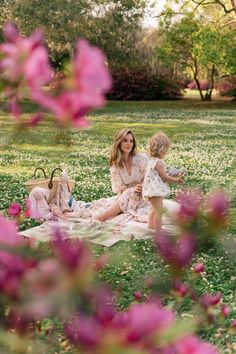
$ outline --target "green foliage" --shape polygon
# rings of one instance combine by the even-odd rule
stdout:
[[[234,33],[232,32],[227,33],[221,32],[210,23],[204,23],[201,19],[197,18],[194,14],[190,13],[184,16],[179,20],[171,23],[169,14],[167,12],[166,16],[166,20],[163,20],[162,27],[162,34],[165,38],[162,45],[158,50],[158,54],[163,62],[168,66],[176,63],[180,70],[184,70],[186,74],[190,74],[196,81],[200,82],[200,80],[205,79],[211,82],[211,87],[213,87],[215,74],[221,70],[226,73],[230,73],[236,69],[236,47],[234,39]],[[199,90],[202,97],[203,98],[201,91]]]
[[[85,38],[104,50],[108,57],[110,66],[118,66],[131,63],[135,65],[135,58],[138,57],[138,33],[140,29],[140,21],[143,15],[143,9],[145,5],[145,1],[141,0],[124,0],[116,2],[109,0],[50,0],[46,2],[39,0],[11,0],[8,4],[6,18],[13,20],[17,23],[23,34],[28,35],[34,30],[38,28],[43,28],[46,35],[46,43],[50,51],[52,60],[58,65],[67,57],[73,53],[74,48],[74,44],[79,37]]]

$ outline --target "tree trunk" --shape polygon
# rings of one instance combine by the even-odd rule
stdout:
[[[211,82],[209,90],[207,90],[204,98],[205,101],[211,101],[212,99],[212,92],[214,88],[214,80],[215,68],[215,64],[212,65],[211,76]]]
[[[201,89],[200,83],[198,79],[197,75],[194,74],[194,79],[196,83],[200,96],[201,100],[204,101],[205,99]]]
[[[193,71],[194,79],[196,83],[200,96],[200,97],[203,102],[204,98],[201,88],[200,83],[198,77],[198,66],[197,59],[195,58],[193,58],[194,66],[194,70],[192,69]]]

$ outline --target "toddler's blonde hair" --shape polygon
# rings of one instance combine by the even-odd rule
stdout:
[[[149,147],[148,152],[151,157],[161,157],[167,152],[171,145],[171,141],[168,137],[167,135],[162,132],[158,132],[150,139],[149,143]]]

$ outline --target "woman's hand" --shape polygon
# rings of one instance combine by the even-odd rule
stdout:
[[[135,187],[135,192],[141,195],[142,193],[142,185],[141,184],[137,184]]]

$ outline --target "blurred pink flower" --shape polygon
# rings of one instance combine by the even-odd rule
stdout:
[[[175,354],[217,354],[219,353],[217,349],[209,344],[201,341],[195,336],[190,335],[180,339],[175,346],[176,350]]]
[[[193,268],[193,271],[196,273],[200,273],[204,271],[205,269],[205,265],[201,262],[199,262],[195,264]]]
[[[16,217],[20,215],[21,211],[21,207],[18,203],[14,202],[10,205],[10,206],[8,210],[8,214],[13,217]]]
[[[39,89],[51,79],[52,75],[52,71],[49,62],[47,50],[43,46],[43,33],[39,30],[35,32],[29,37],[25,38],[20,35],[16,27],[13,23],[5,23],[4,30],[6,42],[0,45],[0,52],[1,56],[0,65],[0,69],[5,80],[17,88],[20,86],[26,86],[31,89]]]
[[[71,125],[78,128],[82,128],[87,126],[88,122],[84,117],[94,108],[101,108],[105,103],[105,93],[111,88],[111,79],[109,71],[106,65],[106,59],[102,51],[97,48],[92,46],[85,40],[79,40],[77,46],[76,54],[71,64],[71,71],[64,81],[62,87],[62,92],[57,96],[53,96],[47,95],[40,91],[34,91],[33,98],[40,104],[54,114],[58,123],[63,126]]]
[[[199,214],[201,209],[202,197],[201,193],[197,190],[191,189],[193,190],[181,190],[178,192],[176,200],[180,205],[180,210],[178,214],[178,219],[180,222],[195,219]]]
[[[4,35],[5,39],[9,42],[13,42],[13,43],[17,40],[18,36],[18,31],[17,27],[13,22],[9,21],[7,22],[6,22],[3,28]]]
[[[32,116],[30,121],[28,122],[28,126],[32,128],[39,124],[43,119],[44,116],[43,113],[39,112],[37,113],[36,113]]]
[[[95,305],[96,306],[95,315],[98,321],[104,326],[106,326],[110,324],[114,317],[114,310],[113,306],[112,295],[110,291],[106,288],[101,288],[96,290],[96,294],[94,295]]]
[[[25,268],[23,259],[17,252],[17,248],[22,245],[22,240],[17,233],[17,226],[15,222],[9,221],[0,216],[0,289],[4,292],[11,298],[16,298],[17,294],[20,284],[20,280]],[[9,250],[6,249],[9,248]]]
[[[232,329],[236,330],[236,319],[233,319],[231,323],[231,327]]]
[[[176,279],[174,283],[174,289],[180,297],[184,297],[188,292],[189,290],[189,286],[181,282],[180,280]]]
[[[58,226],[53,229],[52,244],[52,248],[57,256],[63,263],[67,267],[71,270],[76,270],[78,267],[84,273],[89,267],[91,263],[91,259],[89,250],[86,243],[82,241],[78,240],[72,240],[66,239],[66,235],[62,232]]]
[[[17,120],[20,117],[21,113],[21,109],[19,103],[18,104],[16,96],[14,96],[9,100],[8,105],[8,110]]]
[[[206,203],[206,205],[209,217],[213,220],[214,224],[220,225],[225,223],[226,220],[228,216],[230,204],[230,200],[227,194],[223,191],[218,190],[220,191],[214,191],[208,195]]]
[[[0,244],[6,245],[14,247],[14,246],[18,246],[22,242],[22,238],[17,234],[17,225],[15,222],[6,220],[3,216],[0,215]],[[0,257],[0,261],[2,261],[2,257]],[[0,252],[4,252],[6,251],[2,251]]]
[[[231,310],[229,306],[225,304],[222,304],[221,307],[221,313],[224,318],[225,318],[230,314]]]
[[[162,331],[168,328],[174,321],[174,314],[169,310],[165,309],[157,302],[145,302],[147,303],[136,304],[131,306],[128,311],[127,326],[125,330],[126,334],[127,341],[132,343],[140,341],[142,339],[146,339],[154,334]]]
[[[82,107],[88,107],[89,109],[102,107],[105,103],[104,98],[104,94],[110,90],[111,86],[111,77],[108,70],[106,63],[106,58],[100,49],[92,46],[85,40],[79,40],[77,44],[77,48],[76,53],[74,60],[72,64],[72,74],[74,74],[75,84],[75,89],[78,93],[78,97],[81,102]]]
[[[135,291],[134,293],[134,297],[136,301],[140,302],[142,299],[142,292],[140,291]]]
[[[167,263],[176,269],[180,269],[186,266],[191,260],[196,250],[196,239],[195,235],[189,234],[184,234],[176,238],[174,236],[162,231],[156,236],[155,240],[158,250],[161,256],[165,261]]]
[[[200,303],[203,307],[203,308],[207,309],[209,307],[215,306],[220,302],[221,298],[221,292],[216,293],[218,294],[212,295],[208,293],[205,293],[200,299]]]
[[[97,346],[101,340],[103,336],[102,327],[95,318],[80,314],[79,317],[75,317],[72,321],[68,322],[64,327],[64,331],[69,340],[76,346],[81,346],[87,348],[93,348]]]

